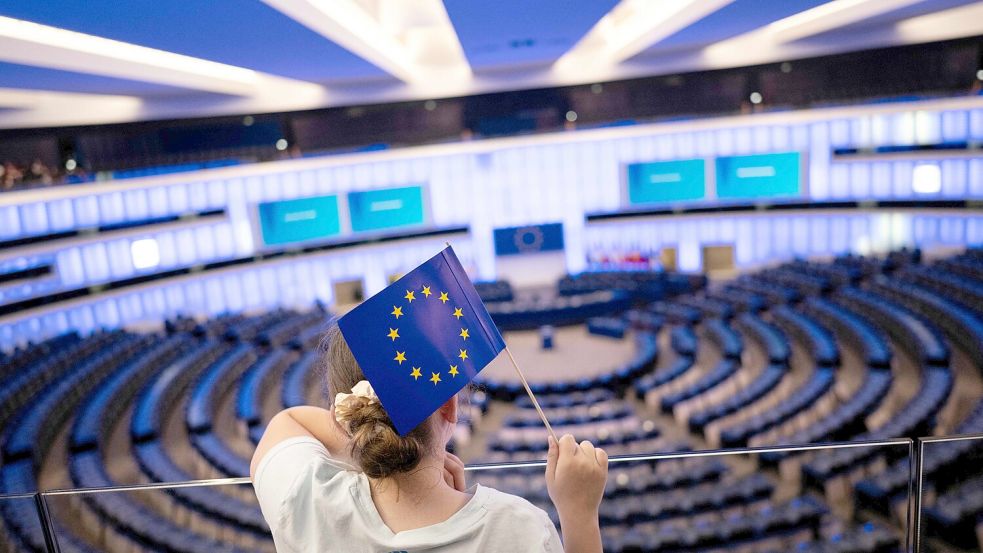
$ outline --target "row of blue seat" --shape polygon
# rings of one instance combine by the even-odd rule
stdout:
[[[207,538],[160,515],[124,493],[93,493],[82,496],[86,503],[119,533],[125,536],[139,547],[154,551],[170,553],[248,553],[244,550],[223,541]],[[91,451],[72,455],[70,459],[69,471],[76,486],[85,487],[108,487],[116,485],[106,472],[98,452]]]
[[[983,320],[977,314],[957,303],[941,297],[917,285],[893,279],[876,283],[874,287],[879,293],[898,302],[914,312],[938,325],[952,343],[958,345],[983,372]]]
[[[271,351],[248,369],[243,376],[236,397],[236,417],[251,428],[262,423],[262,412],[263,394],[271,386],[274,381],[282,378],[284,372],[297,358],[297,353],[278,348]]]
[[[542,382],[531,383],[530,388],[534,394],[540,395],[569,393],[597,388],[606,389],[619,392],[625,390],[635,381],[652,370],[658,355],[658,344],[656,335],[649,332],[635,332],[636,351],[632,359],[625,364],[609,372],[588,378],[582,378],[574,381]],[[510,401],[525,394],[525,390],[520,383],[511,381],[494,381],[479,375],[476,381],[492,398]]]
[[[31,403],[20,414],[13,425],[6,427],[9,432],[3,448],[5,463],[28,457],[39,467],[64,422],[73,416],[77,406],[89,392],[97,386],[99,382],[150,344],[150,338],[120,333],[99,352],[82,361],[69,372],[32,399]]]
[[[720,403],[708,407],[702,410],[691,413],[688,419],[688,426],[692,431],[701,433],[710,423],[739,411],[757,401],[776,388],[781,381],[788,373],[788,368],[781,364],[772,364],[765,367],[758,376],[746,386]]]
[[[951,372],[947,368],[929,367],[923,370],[922,382],[918,393],[891,419],[881,427],[855,436],[855,440],[877,440],[909,436],[914,437],[930,434],[935,425],[935,418],[943,407],[952,389],[953,381]],[[803,467],[803,476],[807,482],[821,487],[829,480],[868,463],[873,459],[879,457],[898,458],[907,454],[907,448],[893,447],[877,448],[862,448],[840,449],[830,452],[823,452]]]
[[[210,364],[221,357],[230,347],[226,344],[209,339],[197,345],[192,354],[185,356],[180,363],[173,364],[159,373],[156,378],[149,382],[139,394],[133,410],[130,431],[131,439],[137,443],[158,438],[163,424],[163,418],[179,397],[187,385]]]
[[[261,538],[268,538],[270,531],[257,504],[253,502],[244,502],[233,496],[218,489],[202,487],[175,487],[167,490],[168,494],[187,507],[221,525],[226,525],[234,531],[248,531]],[[142,472],[155,482],[182,482],[196,480],[193,476],[178,466],[172,459],[159,441],[156,440],[133,446],[133,452]]]
[[[758,344],[764,353],[769,364],[787,366],[791,356],[791,345],[787,336],[779,329],[773,325],[766,322],[757,315],[749,313],[743,313],[735,320],[735,326]]]
[[[631,305],[631,298],[627,293],[620,291],[603,291],[580,295],[559,296],[545,300],[535,301],[517,300],[510,302],[489,303],[486,307],[493,320],[501,330],[529,330],[548,325],[559,326],[582,324],[589,318],[624,313]]]
[[[772,482],[762,474],[756,473],[733,482],[711,482],[687,488],[665,491],[658,494],[636,495],[607,499],[600,504],[599,520],[602,525],[628,524],[633,525],[681,517],[697,517],[706,512],[718,511],[735,506],[745,506],[770,497],[774,490]]]
[[[855,288],[845,288],[837,292],[838,299],[847,304],[867,318],[878,322],[895,340],[898,345],[906,350],[922,364],[928,366],[947,366],[949,359],[949,349],[940,334],[934,326],[880,294],[869,290],[862,290]]]
[[[722,357],[726,359],[732,359],[739,363],[744,349],[744,344],[739,334],[724,321],[720,319],[711,319],[704,322],[703,326],[707,338],[719,351]]]
[[[98,448],[108,438],[109,427],[121,418],[135,395],[151,375],[159,372],[161,367],[167,367],[180,356],[185,348],[190,348],[193,338],[185,334],[171,336],[163,340],[134,362],[126,365],[99,385],[88,397],[79,409],[70,434],[69,444],[71,451],[80,451]]]
[[[823,298],[809,298],[802,304],[802,310],[823,324],[836,331],[840,339],[860,350],[865,365],[870,368],[889,369],[891,364],[892,354],[885,338],[880,330],[865,319],[843,306]]]
[[[779,306],[771,311],[772,317],[786,332],[804,344],[813,361],[819,366],[830,367],[837,367],[840,363],[840,354],[838,345],[828,330],[809,316],[800,311],[794,310],[786,306]]]
[[[740,367],[740,363],[732,358],[726,358],[719,361],[711,370],[681,389],[661,397],[660,406],[664,412],[671,412],[679,404],[704,393],[714,388],[735,375]]]
[[[721,430],[720,437],[722,444],[727,447],[741,447],[746,446],[751,438],[786,422],[812,405],[822,396],[830,390],[835,380],[834,370],[823,367],[817,367],[813,372],[810,378],[772,408],[765,412],[761,413]]]
[[[654,531],[634,530],[630,526],[620,533],[618,527],[608,527],[601,531],[607,545],[605,550],[617,553],[639,553],[653,551],[672,551],[676,552],[707,551],[736,548],[761,551],[753,544],[781,536],[791,536],[803,530],[813,536],[819,536],[821,519],[829,511],[823,504],[811,498],[797,498],[784,503],[765,506],[747,514],[737,514],[718,520],[709,519],[691,526],[667,525]]]
[[[924,479],[937,490],[944,490],[976,473],[983,460],[983,440],[958,440],[931,444],[925,448],[922,463],[920,469]],[[887,513],[895,502],[906,499],[910,475],[910,464],[908,459],[904,458],[893,464],[888,469],[860,482],[856,486],[856,491],[864,504]],[[977,403],[974,410],[955,430],[954,434],[976,434],[983,433],[983,399]]]
[[[25,364],[17,374],[0,382],[0,428],[5,428],[12,417],[31,401],[34,396],[59,378],[76,363],[92,354],[119,337],[119,333],[98,332],[83,341],[74,340],[65,342],[63,346],[55,349],[53,345],[48,356],[38,358],[33,362]]]

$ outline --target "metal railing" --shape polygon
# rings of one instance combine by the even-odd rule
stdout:
[[[909,472],[906,523],[903,529],[905,537],[905,551],[916,553],[922,549],[922,497],[925,480],[922,469],[927,446],[934,444],[959,441],[979,441],[983,446],[983,434],[920,438],[915,440],[907,438],[883,440],[801,445],[776,446],[644,454],[616,455],[609,458],[612,468],[625,463],[637,463],[704,458],[717,458],[746,455],[751,456],[769,452],[794,454],[862,448],[907,448]],[[60,553],[57,534],[50,511],[49,501],[59,497],[118,492],[132,492],[200,487],[241,486],[251,483],[249,478],[223,478],[182,482],[146,484],[93,488],[55,489],[29,493],[0,495],[0,504],[7,501],[24,501],[33,499],[38,523],[43,531],[47,552]],[[546,460],[480,464],[469,465],[464,470],[477,476],[497,471],[541,467],[545,467]]]

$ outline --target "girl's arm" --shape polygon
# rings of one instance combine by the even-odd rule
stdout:
[[[560,438],[559,444],[549,437],[546,477],[548,492],[559,514],[565,553],[601,553],[602,548],[598,514],[608,472],[608,457],[605,451],[595,447],[587,440],[578,445],[573,437],[568,434]]]
[[[348,454],[346,450],[348,443],[348,437],[337,423],[332,410],[308,406],[298,406],[281,411],[271,419],[253,455],[250,467],[250,475],[253,479],[260,461],[267,452],[279,443],[287,439],[297,437],[311,437],[321,442],[333,458],[348,462]]]

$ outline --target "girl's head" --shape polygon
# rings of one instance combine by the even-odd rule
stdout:
[[[349,450],[351,457],[367,476],[378,479],[397,476],[415,469],[425,457],[442,454],[457,422],[457,400],[455,396],[403,438],[399,435],[389,416],[378,402],[372,403],[362,398],[357,398],[357,404],[348,417],[345,430],[351,434]],[[324,353],[323,366],[326,376],[329,398],[333,398],[339,393],[351,393],[353,386],[366,378],[354,357],[337,324],[332,324],[328,330],[323,345]]]

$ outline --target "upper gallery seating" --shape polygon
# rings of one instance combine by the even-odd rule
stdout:
[[[718,284],[664,273],[612,272],[563,278],[553,296],[527,297],[502,281],[478,287],[496,321],[506,330],[535,329],[542,325],[584,325],[596,339],[615,340],[633,352],[628,361],[576,379],[534,384],[534,390],[554,428],[605,447],[611,455],[690,451],[708,447],[809,443],[932,435],[936,431],[983,433],[983,397],[968,397],[958,386],[970,375],[983,376],[983,251],[974,250],[927,266],[914,251],[882,258],[841,257],[829,263],[797,261]],[[35,491],[39,486],[94,487],[246,475],[251,451],[276,409],[324,400],[317,346],[329,313],[317,306],[305,311],[276,310],[256,315],[229,314],[202,321],[178,316],[154,334],[111,329],[84,336],[69,334],[0,355],[0,494]],[[755,455],[754,470],[725,456],[613,463],[600,513],[607,551],[697,551],[726,548],[760,551],[896,551],[904,540],[897,514],[906,500],[909,466],[903,450],[855,448],[809,453],[772,452]],[[87,494],[70,508],[52,506],[51,515],[62,551],[272,552],[268,529],[247,486],[176,487],[163,492]],[[474,463],[540,460],[547,449],[541,424],[522,388],[515,382],[484,380],[468,396],[466,423],[472,430],[453,443]],[[975,548],[982,508],[979,440],[940,443],[921,467],[933,493],[926,497],[925,536],[965,549]],[[45,551],[44,538],[30,502],[0,502],[2,550]],[[522,495],[553,514],[540,468],[501,468],[471,473],[479,482]],[[846,482],[847,497],[860,508],[845,519],[833,506],[844,499],[830,494],[834,481]]]

